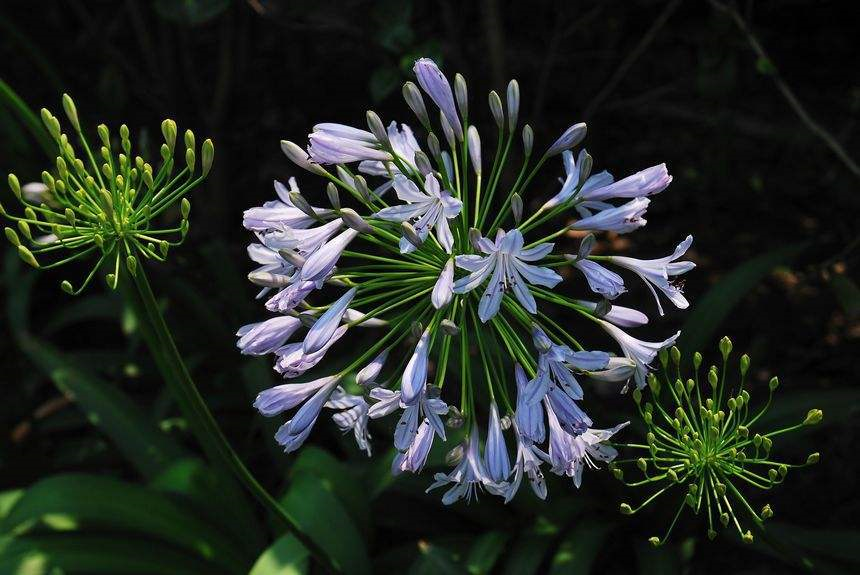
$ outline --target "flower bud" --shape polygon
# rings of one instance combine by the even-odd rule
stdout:
[[[803,420],[803,425],[814,425],[819,424],[823,417],[823,411],[819,409],[811,409],[808,413],[804,421]]]
[[[193,172],[195,167],[196,161],[196,154],[193,148],[187,148],[185,154],[185,159],[187,167],[189,172]]]
[[[4,230],[6,237],[11,244],[15,247],[21,246],[21,242],[17,234],[13,229],[9,227],[5,227]]]
[[[568,128],[549,148],[545,154],[546,157],[552,157],[572,148],[581,142],[584,138],[587,131],[586,123],[578,123]]]
[[[752,534],[750,530],[748,530],[743,534],[742,539],[744,543],[751,544],[754,540],[753,534]]]
[[[430,133],[427,138],[427,144],[429,149],[432,156],[437,162],[437,163],[441,163],[441,150],[439,140],[437,136],[433,133]]]
[[[369,130],[374,136],[381,146],[387,150],[391,150],[391,144],[386,130],[380,118],[376,112],[372,111],[366,111],[366,118]]]
[[[587,180],[591,173],[593,165],[593,158],[588,153],[583,150],[584,153],[581,155],[578,168],[578,182],[583,183]]]
[[[432,129],[420,89],[411,81],[405,83],[402,90],[403,96],[407,104],[419,120],[423,126],[430,133]]]
[[[366,180],[362,175],[357,175],[354,179],[354,184],[357,191],[362,199],[366,202],[372,202],[372,196],[367,184]]]
[[[290,277],[284,275],[263,271],[252,271],[247,276],[249,281],[254,284],[262,287],[273,288],[279,288],[284,287],[290,284]]]
[[[290,249],[279,249],[277,254],[287,262],[295,267],[299,268],[303,266],[305,262],[305,258],[296,252]]]
[[[534,134],[532,129],[530,125],[526,124],[523,129],[522,134],[522,138],[524,153],[526,157],[530,156],[532,152],[534,140]]]
[[[453,150],[455,147],[455,136],[454,131],[451,125],[448,121],[445,115],[440,111],[440,124],[441,124],[443,133],[448,144],[449,148]]]
[[[433,168],[429,157],[424,152],[419,150],[420,151],[415,152],[414,157],[416,167],[421,174],[425,176],[433,172]]]
[[[681,355],[679,348],[676,346],[672,346],[669,351],[671,360],[676,366],[680,365],[680,361]]]
[[[170,119],[165,119],[161,125],[162,133],[165,141],[171,153],[174,150],[177,133],[177,127],[175,122]],[[102,136],[103,143],[107,139]],[[107,129],[105,126],[105,134],[107,133]],[[102,135],[101,129],[99,132],[100,136]],[[99,126],[100,130],[101,126]]]
[[[417,339],[422,337],[424,329],[422,323],[418,321],[414,321],[411,325],[410,330],[413,337]]]
[[[451,466],[455,466],[459,464],[462,460],[464,456],[465,452],[464,448],[462,444],[455,447],[448,452],[445,457],[445,461],[447,465]]]
[[[26,263],[35,268],[39,268],[40,266],[35,257],[30,250],[26,247],[22,245],[18,245],[17,248],[19,257]]]
[[[72,99],[69,95],[64,93],[62,97],[62,102],[64,110],[68,118],[77,133],[81,131],[81,130],[76,107]]]
[[[725,527],[728,526],[729,520],[730,519],[728,513],[725,512],[721,513],[721,514],[719,519],[721,524]]]
[[[456,73],[454,80],[454,90],[460,114],[464,119],[468,116],[468,94],[467,85],[464,77],[460,73]]]
[[[67,280],[63,280],[61,283],[61,289],[66,293],[72,295],[74,291],[72,284]]]
[[[701,365],[703,360],[703,355],[699,352],[695,352],[693,356],[693,362],[695,371],[696,370],[698,370]]]
[[[467,136],[470,159],[474,170],[476,174],[480,175],[482,170],[481,161],[481,145],[480,136],[475,126],[469,126],[467,132]]]
[[[731,341],[726,335],[719,341],[719,349],[724,361],[726,361],[728,357],[731,352],[733,346]]]
[[[668,362],[668,348],[661,348],[658,352],[658,359],[662,368],[666,369]]]
[[[760,515],[763,520],[765,520],[769,519],[773,516],[773,512],[771,507],[770,504],[766,504],[762,509]]]
[[[289,160],[299,167],[317,175],[326,175],[328,172],[318,164],[311,162],[307,153],[303,149],[293,142],[282,139],[280,143],[282,152],[286,155]]]
[[[508,83],[506,95],[508,112],[508,127],[510,132],[513,132],[516,127],[520,103],[520,92],[518,83],[514,78]]]
[[[187,219],[189,216],[191,207],[191,203],[187,198],[183,197],[180,203],[180,210],[182,219]]]
[[[773,376],[769,382],[769,388],[771,392],[775,391],[779,385],[779,381],[777,376]]]
[[[519,193],[514,193],[511,197],[511,209],[516,225],[519,225],[522,219],[523,213],[523,201]]]
[[[637,467],[643,472],[647,471],[647,461],[643,458],[639,458],[636,462]]]
[[[488,98],[490,110],[498,129],[501,130],[504,124],[504,113],[501,100],[497,92],[491,91]]]
[[[809,455],[806,461],[806,464],[809,465],[815,464],[819,462],[820,458],[820,453],[816,452]]]
[[[633,511],[630,505],[626,503],[621,503],[619,506],[619,510],[622,515],[632,515]]]
[[[211,169],[214,158],[214,145],[211,139],[206,139],[203,143],[201,151],[201,167],[203,177],[207,176]]]
[[[8,184],[15,197],[20,201],[22,196],[21,187],[18,179],[15,174],[10,173],[8,176]]]
[[[739,364],[741,376],[744,377],[748,371],[750,364],[750,358],[747,354],[743,354],[740,359]]]
[[[340,212],[341,217],[347,226],[361,233],[369,234],[373,232],[373,228],[357,213],[353,210],[349,208],[343,208]]]
[[[459,327],[452,321],[446,318],[440,322],[440,326],[442,330],[446,335],[451,336],[458,336],[460,332]]]
[[[717,386],[718,382],[718,376],[716,370],[716,368],[713,368],[709,371],[708,376],[708,381],[710,385],[714,388]]]
[[[137,264],[137,258],[133,255],[128,255],[126,259],[126,266],[129,272],[133,277],[136,276]]]
[[[302,196],[300,192],[289,192],[289,198],[292,204],[298,209],[310,217],[315,219],[319,219],[319,217],[313,209],[309,202]]]
[[[461,428],[465,421],[463,416],[459,409],[455,406],[449,406],[448,417],[446,421],[446,425],[450,428],[455,429]]]

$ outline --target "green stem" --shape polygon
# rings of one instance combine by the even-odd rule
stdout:
[[[177,348],[158,306],[142,265],[138,265],[134,279],[130,278],[129,274],[121,273],[122,289],[141,324],[141,330],[154,359],[181,411],[188,421],[190,428],[210,461],[218,467],[230,473],[266,508],[277,518],[284,523],[319,562],[332,572],[342,572],[343,568],[332,560],[302,529],[296,519],[278,503],[254,477],[231,446],[218,425],[194,383]]]

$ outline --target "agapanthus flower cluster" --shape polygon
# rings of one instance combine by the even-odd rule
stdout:
[[[451,84],[432,60],[420,59],[413,66],[418,84],[406,82],[402,95],[425,132],[421,142],[411,127],[395,121],[386,126],[375,112],[367,112],[367,129],[332,123],[315,124],[306,147],[282,140],[282,151],[300,168],[327,181],[325,194],[303,194],[295,177],[275,185],[277,199],[244,212],[244,226],[257,237],[247,250],[259,267],[249,274],[272,317],[240,328],[238,346],[247,355],[275,355],[275,370],[289,381],[320,364],[321,378],[286,383],[260,393],[254,406],[267,417],[294,410],[275,437],[287,452],[298,449],[326,408],[341,431],[354,433],[359,446],[371,454],[368,420],[392,416],[396,454],[391,472],[421,472],[434,442],[444,442],[453,428],[462,437],[448,454],[453,470],[437,474],[431,488],[444,487],[444,503],[467,499],[481,489],[510,501],[526,475],[536,495],[546,498],[543,468],[580,484],[583,469],[615,458],[615,451],[605,442],[625,424],[601,428],[583,410],[583,377],[644,386],[651,362],[678,334],[659,342],[641,341],[622,330],[648,323],[646,314],[610,303],[626,291],[625,280],[610,268],[638,275],[654,294],[661,314],[660,294],[681,309],[688,305],[674,279],[694,266],[680,259],[692,241],[688,236],[669,257],[647,260],[592,254],[596,233],[629,233],[643,226],[650,197],[664,190],[672,179],[663,163],[616,181],[608,172],[592,173],[593,160],[586,151],[572,152],[586,136],[586,124],[573,124],[541,154],[535,154],[532,127],[518,127],[520,95],[516,80],[508,84],[505,101],[493,90],[488,103],[497,130],[492,158],[470,117],[467,84],[459,73]],[[562,307],[601,327],[618,346],[616,354],[587,349],[549,315]],[[524,199],[542,166],[560,159],[558,192],[528,216]],[[580,271],[595,297],[577,300],[558,292],[565,266]],[[576,254],[561,253],[552,241],[572,231],[588,232]],[[357,341],[364,346],[341,369],[326,368],[334,354],[345,354]],[[503,174],[515,155],[520,165],[509,181]],[[434,105],[429,112],[422,91]]]
[[[96,130],[101,145],[95,152],[89,145],[72,98],[63,95],[64,111],[75,132],[79,146],[77,150],[56,117],[45,108],[40,111],[46,129],[58,146],[58,154],[53,168],[42,172],[41,181],[21,185],[14,173],[8,176],[9,187],[24,208],[22,217],[9,214],[0,204],[0,214],[15,222],[17,230],[7,226],[4,233],[25,262],[40,269],[55,268],[74,261],[90,258],[96,260],[88,274],[76,289],[68,279],[61,282],[62,290],[75,295],[84,290],[102,267],[107,268],[106,281],[111,288],[116,288],[123,270],[135,275],[139,257],[163,261],[170,248],[183,242],[189,228],[188,218],[191,206],[185,195],[207,176],[214,158],[214,146],[208,138],[201,146],[199,164],[194,134],[188,129],[184,135],[184,165],[180,170],[174,158],[177,135],[176,122],[168,119],[161,122],[164,141],[160,149],[161,163],[157,171],[139,155],[133,155],[130,132],[125,123],[119,127],[118,141],[103,123]],[[180,224],[169,228],[156,227],[163,212],[174,206],[180,201]]]
[[[626,503],[620,505],[621,512],[627,516],[636,513],[668,492],[678,493],[678,509],[664,537],[651,536],[650,542],[657,547],[666,541],[685,507],[689,507],[697,515],[704,509],[707,515],[708,538],[715,538],[717,522],[725,528],[735,529],[744,542],[751,543],[754,537],[742,524],[747,517],[759,527],[774,514],[770,503],[756,511],[743,491],[749,489],[765,491],[783,482],[790,468],[805,467],[819,462],[819,453],[811,453],[803,464],[785,463],[772,458],[771,451],[775,437],[821,422],[824,414],[820,409],[810,409],[802,422],[768,432],[756,432],[756,425],[771,405],[779,380],[775,376],[768,382],[768,400],[758,409],[751,408],[753,387],[746,381],[751,359],[745,354],[739,358],[739,382],[732,385],[728,370],[728,359],[732,349],[732,342],[725,336],[719,345],[722,361],[721,368],[711,365],[704,379],[699,376],[703,358],[698,351],[692,357],[693,377],[684,379],[680,350],[676,347],[660,351],[662,377],[649,373],[650,400],[638,389],[632,392],[647,431],[645,444],[626,444],[626,449],[648,451],[643,456],[614,461],[610,466],[614,475],[628,486],[650,488],[651,493],[635,508]],[[628,482],[623,468],[635,466],[643,478]]]

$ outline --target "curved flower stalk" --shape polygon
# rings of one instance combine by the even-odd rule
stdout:
[[[773,508],[767,503],[758,512],[743,491],[752,489],[766,491],[783,482],[790,469],[804,467],[818,463],[819,453],[812,453],[803,464],[784,463],[772,458],[773,441],[780,435],[818,424],[824,418],[821,409],[811,409],[801,423],[768,432],[758,430],[756,424],[769,408],[780,382],[775,376],[769,381],[767,402],[759,408],[751,407],[752,395],[746,378],[750,365],[750,357],[744,354],[739,359],[739,383],[732,383],[728,362],[733,343],[725,336],[719,343],[722,367],[710,366],[705,377],[699,378],[703,357],[698,351],[692,357],[693,377],[685,380],[682,371],[681,354],[677,347],[660,351],[662,377],[649,373],[650,400],[638,388],[632,392],[647,431],[645,444],[617,444],[631,451],[646,451],[642,456],[613,461],[610,465],[614,476],[629,486],[648,488],[651,492],[636,508],[624,502],[619,507],[625,516],[637,513],[665,494],[675,492],[680,500],[674,519],[663,536],[648,539],[656,547],[667,541],[682,511],[688,506],[696,516],[704,510],[707,517],[707,537],[715,539],[717,525],[736,530],[744,542],[752,543],[753,533],[742,525],[749,518],[759,529],[773,514]],[[641,479],[628,481],[625,469],[635,466],[642,475]]]
[[[245,354],[273,354],[286,383],[262,393],[256,405],[266,417],[288,412],[289,421],[276,438],[287,452],[298,448],[319,416],[331,408],[339,429],[354,432],[360,448],[370,453],[367,421],[392,416],[395,455],[392,473],[421,472],[433,443],[447,441],[446,427],[467,430],[450,455],[454,471],[437,474],[433,487],[448,486],[442,501],[469,500],[481,489],[510,501],[526,476],[538,498],[548,496],[541,466],[580,485],[582,470],[612,459],[615,452],[604,443],[623,426],[600,426],[585,413],[584,377],[620,382],[632,379],[642,387],[658,349],[675,341],[642,342],[623,331],[648,322],[643,312],[610,304],[628,290],[620,273],[634,272],[680,307],[687,306],[675,279],[693,264],[679,261],[691,237],[670,257],[657,260],[616,259],[592,253],[596,237],[589,233],[576,254],[559,253],[553,240],[572,230],[631,232],[644,226],[649,197],[663,191],[672,179],[663,163],[617,181],[606,171],[591,175],[593,161],[586,151],[572,152],[586,137],[586,124],[574,123],[542,153],[537,155],[531,126],[519,126],[520,86],[511,80],[504,98],[491,91],[488,105],[497,130],[496,138],[483,137],[469,119],[467,81],[458,73],[451,84],[435,63],[425,57],[415,63],[416,82],[405,83],[403,97],[425,131],[423,135],[401,122],[384,123],[375,112],[367,112],[367,129],[328,122],[314,125],[306,146],[283,140],[280,147],[298,168],[323,179],[328,205],[320,208],[322,194],[306,199],[293,178],[288,187],[275,182],[278,199],[246,212],[243,225],[257,237],[248,252],[259,266],[248,278],[263,289],[266,310],[280,315],[240,328],[238,346]],[[542,165],[558,156],[565,174],[559,191],[530,216],[523,200]],[[609,337],[596,346],[617,352],[587,350],[573,335],[576,326],[561,327],[547,313],[561,306],[602,327]],[[288,381],[345,350],[354,329],[374,330],[367,343],[342,370],[323,369],[310,384]],[[573,267],[577,286],[595,292],[593,300],[574,299],[562,293],[560,268]],[[502,173],[516,154],[519,170],[510,186],[502,184]],[[568,223],[560,227],[544,229],[558,219]],[[357,372],[356,385],[346,375]]]
[[[174,121],[165,119],[161,126],[164,142],[160,148],[161,163],[158,170],[140,156],[133,156],[130,132],[124,123],[119,130],[119,151],[106,125],[98,125],[97,132],[101,145],[96,156],[85,137],[73,99],[64,94],[63,107],[77,137],[78,149],[62,128],[59,120],[45,108],[40,114],[59,151],[52,171],[43,171],[41,183],[20,184],[14,173],[7,178],[16,199],[23,205],[23,216],[11,215],[0,204],[0,214],[15,222],[17,230],[7,226],[4,233],[24,261],[36,268],[49,269],[89,258],[95,262],[87,276],[76,289],[68,279],[61,282],[62,290],[75,296],[83,291],[102,268],[107,268],[106,281],[111,290],[119,288],[136,314],[143,335],[155,361],[190,428],[208,458],[218,470],[232,476],[293,532],[319,562],[335,573],[343,571],[298,525],[297,521],[274,499],[247,469],[222,432],[192,380],[158,306],[144,270],[146,260],[164,261],[171,248],[182,244],[189,229],[190,202],[185,196],[207,177],[214,159],[214,144],[207,138],[197,152],[194,133],[187,129],[183,137],[185,148],[182,162],[175,162],[177,127]],[[241,328],[243,352],[257,356],[274,351],[300,326],[292,324],[292,318],[277,319]],[[351,421],[360,419],[360,403],[335,395],[329,401],[332,408],[343,409],[334,420],[343,427],[352,426]],[[273,218],[301,225],[279,206],[268,205],[256,225],[263,225]],[[155,228],[162,213],[178,204],[180,223],[172,228]],[[277,266],[265,268],[270,273],[283,269]],[[273,264],[271,254],[265,264]]]

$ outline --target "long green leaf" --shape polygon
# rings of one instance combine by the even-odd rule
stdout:
[[[789,263],[807,248],[808,243],[799,243],[786,246],[763,254],[740,265],[711,287],[706,294],[695,302],[683,328],[678,345],[681,349],[692,350],[701,350],[713,339],[715,332],[732,309],[776,266]]]
[[[49,156],[54,156],[57,152],[57,146],[52,142],[50,137],[39,118],[30,108],[7,83],[0,79],[0,102],[9,107],[15,114]]]
[[[288,491],[282,500],[283,506],[288,509],[303,532],[313,540],[332,560],[339,569],[351,574],[366,574],[371,572],[366,546],[357,527],[344,506],[335,494],[332,484],[309,474],[300,474],[295,476]]]
[[[503,551],[510,538],[510,534],[500,531],[491,531],[479,537],[473,544],[466,561],[467,569],[470,574],[475,575],[482,575],[490,573]]]
[[[256,561],[249,575],[305,575],[308,571],[308,553],[306,549],[296,537],[291,534],[286,534],[273,543]]]
[[[242,572],[250,563],[250,558],[239,551],[234,543],[201,518],[191,515],[167,497],[147,488],[109,478],[78,474],[65,474],[42,480],[26,491],[0,523],[0,533],[19,535],[44,529],[55,530],[76,530],[91,526],[129,532],[170,543],[229,571]]]
[[[108,436],[127,460],[146,478],[151,478],[164,471],[174,461],[184,455],[183,449],[168,436],[158,429],[155,425],[134,402],[114,385],[96,376],[75,363],[72,357],[61,353],[48,344],[23,333],[18,339],[19,346],[30,358],[34,365],[46,374],[63,393],[71,397],[87,416],[90,422]]]
[[[213,525],[219,526],[223,532],[231,535],[236,543],[251,553],[256,553],[265,545],[265,538],[261,523],[256,517],[235,482],[225,480],[200,460],[195,458],[185,458],[177,461],[150,482],[150,486],[159,491],[177,494],[183,496],[199,515]]]
[[[118,537],[72,533],[29,535],[22,537],[0,537],[0,573],[11,575],[55,575],[60,572],[66,575],[147,575],[156,573],[160,575],[186,575],[190,574],[227,575],[240,572],[226,570],[167,544],[147,539],[131,540]]]
[[[549,573],[553,575],[559,575],[573,573],[585,575],[591,571],[591,567],[603,541],[613,525],[602,522],[584,521],[576,524],[574,528],[564,536],[552,560]]]

